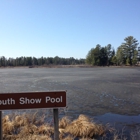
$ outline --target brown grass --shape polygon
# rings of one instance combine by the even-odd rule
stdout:
[[[38,118],[37,117],[36,113],[32,115],[28,114],[18,115],[13,115],[11,119],[10,118],[8,115],[4,116],[2,121],[3,123],[3,139],[6,140],[25,140],[23,139],[35,140],[37,139],[42,140],[46,139],[51,140],[51,137],[50,137],[53,133],[53,127],[52,127],[49,125],[45,124],[44,119],[44,117]]]
[[[54,133],[54,129],[52,125],[47,123],[45,123],[45,116],[40,116],[39,117],[37,113],[33,114],[13,115],[8,115],[4,116],[2,121],[3,131],[3,140],[52,140],[53,138]],[[79,140],[90,140],[96,137],[97,138],[98,137],[102,138],[102,140],[106,139],[107,140],[109,138],[105,137],[106,132],[112,133],[113,135],[112,139],[110,140],[123,140],[127,139],[125,137],[121,137],[121,139],[120,139],[120,135],[113,130],[108,124],[104,126],[100,124],[96,124],[93,120],[88,117],[84,115],[79,115],[79,117],[73,121],[68,118],[69,117],[64,117],[59,120],[59,124],[60,140],[75,140],[75,138],[79,138]],[[140,130],[136,132],[138,133],[133,133],[131,134],[131,138],[132,140],[136,140],[136,136],[139,135],[140,137]]]
[[[92,138],[94,136],[98,135],[100,136],[104,134],[105,132],[105,130],[103,126],[99,124],[97,124],[92,121],[91,120],[91,119],[84,115],[81,115],[77,118],[79,119],[77,119],[72,122],[64,129],[64,133],[70,133],[72,136],[77,137]]]

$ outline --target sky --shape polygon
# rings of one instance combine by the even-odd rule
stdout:
[[[78,59],[82,58],[86,58],[87,53],[91,48],[95,48],[97,44],[104,46],[110,43],[115,50],[124,42],[124,38],[128,36],[132,36],[140,42],[140,0],[0,0],[0,56],[10,57],[14,58],[22,56],[46,57],[53,57],[57,56],[66,58],[73,57]]]

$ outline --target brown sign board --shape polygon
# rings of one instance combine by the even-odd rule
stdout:
[[[17,93],[0,93],[0,110],[4,110],[21,109],[27,109],[44,108],[53,108],[66,107],[66,91],[52,91],[48,92],[35,92]]]

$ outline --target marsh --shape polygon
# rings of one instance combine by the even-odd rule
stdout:
[[[67,108],[60,111],[60,115],[63,116],[67,115],[75,118],[81,114],[84,114],[97,119],[97,121],[101,121],[106,124],[106,121],[110,121],[110,123],[118,122],[118,116],[124,118],[127,117],[125,123],[127,124],[135,123],[140,124],[140,115],[139,117],[140,111],[140,67],[132,67],[128,68],[124,67],[120,68],[108,67],[98,67],[96,68],[35,68],[31,69],[27,68],[8,68],[0,69],[0,93],[14,92],[41,91],[63,90],[67,90]],[[121,122],[121,118],[119,120],[119,125]],[[6,114],[6,111],[2,112]],[[122,121],[124,122],[123,118]]]

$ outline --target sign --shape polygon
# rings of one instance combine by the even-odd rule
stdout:
[[[19,109],[27,109],[44,108],[53,108],[66,107],[66,91],[54,91],[50,92],[35,92],[17,93],[0,93],[0,110],[4,110]]]

